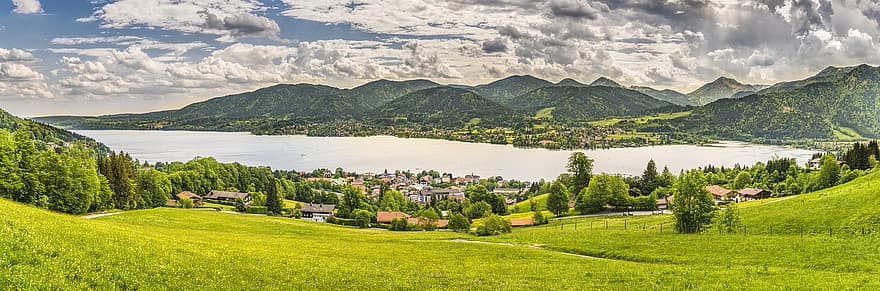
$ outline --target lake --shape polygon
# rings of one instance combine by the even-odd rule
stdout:
[[[499,175],[505,178],[525,180],[552,179],[564,172],[567,159],[573,151],[516,148],[512,146],[471,143],[429,139],[410,139],[387,136],[358,137],[259,136],[246,133],[220,132],[100,130],[78,130],[77,133],[94,138],[115,150],[127,152],[137,159],[150,162],[187,161],[198,156],[213,157],[222,162],[235,162],[255,166],[269,166],[275,169],[291,169],[309,171],[318,168],[334,169],[338,167],[361,173],[401,170],[419,171],[430,169],[462,176],[473,173],[482,176]],[[682,169],[690,169],[711,164],[718,166],[749,165],[776,157],[796,158],[800,165],[809,160],[814,151],[779,146],[754,144],[739,142],[722,142],[714,145],[674,145],[593,150],[584,152],[595,161],[594,172],[618,173],[629,175],[640,175],[649,159],[654,159],[660,169],[665,166],[675,173]]]

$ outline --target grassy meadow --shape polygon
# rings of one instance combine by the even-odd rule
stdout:
[[[880,174],[875,173],[844,185],[795,197],[743,203],[740,209],[747,232],[719,233],[711,229],[701,234],[687,235],[673,233],[672,216],[578,218],[554,221],[545,226],[514,229],[513,233],[494,237],[477,237],[445,231],[427,232],[393,232],[376,229],[358,229],[285,218],[195,210],[164,208],[133,211],[92,219],[60,214],[0,199],[0,286],[11,289],[306,289],[354,287],[358,289],[800,289],[880,289],[880,236],[873,230],[880,216]],[[868,234],[841,231],[830,236],[823,230],[829,227],[840,229],[869,228]],[[773,235],[763,230],[772,226],[777,229]],[[806,235],[791,229],[807,229]]]

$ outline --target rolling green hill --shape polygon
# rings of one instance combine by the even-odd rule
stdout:
[[[880,69],[866,65],[862,65],[846,70],[840,70],[832,74],[820,74],[813,80],[805,80],[797,82],[803,86],[788,85],[786,90],[775,89],[738,99],[720,100],[694,110],[692,114],[678,121],[682,128],[700,134],[725,138],[783,140],[810,139],[834,139],[837,128],[844,128],[866,138],[876,138],[880,136]]]
[[[745,203],[739,208],[748,233],[717,233],[712,229],[696,236],[672,233],[672,215],[578,218],[553,221],[547,226],[518,228],[512,233],[493,237],[477,237],[451,232],[395,232],[372,229],[359,229],[285,218],[166,208],[133,211],[87,220],[0,199],[0,286],[13,289],[307,289],[319,288],[430,289],[439,286],[455,289],[532,289],[538,284],[545,289],[614,289],[618,288],[653,289],[873,289],[880,288],[876,275],[880,270],[880,222],[878,189],[880,173],[873,173],[844,185],[790,198]],[[830,237],[826,231],[829,226],[836,230]]]
[[[480,119],[480,125],[501,125],[516,119],[517,113],[499,104],[489,100],[472,91],[448,86],[425,89],[411,93],[387,103],[368,114],[369,118],[384,122],[399,122],[404,120],[408,123],[449,128],[459,128],[475,119]]]
[[[27,119],[20,118],[0,109],[0,128],[5,129],[10,131],[14,131],[19,128],[26,128],[32,134],[34,139],[46,142],[53,142],[58,144],[62,144],[66,142],[84,142],[87,146],[91,147],[100,152],[106,152],[110,150],[103,144],[97,142],[90,138],[62,129],[57,128],[43,123],[37,122]]]
[[[719,78],[702,86],[694,91],[687,94],[687,97],[693,105],[705,105],[720,99],[743,97],[760,90],[765,87],[761,85],[751,85],[743,84],[733,79],[725,77],[719,77]]]
[[[370,82],[347,91],[342,94],[358,101],[360,105],[371,110],[377,108],[390,101],[410,93],[424,89],[440,86],[439,84],[431,81],[418,79],[420,80],[397,81],[385,80],[379,80]]]
[[[473,87],[474,92],[478,93],[485,98],[500,104],[508,104],[512,99],[536,89],[544,87],[553,86],[554,84],[548,81],[528,75],[522,76],[512,76],[487,84]]]
[[[787,197],[767,203],[761,203],[755,206],[740,208],[744,224],[761,227],[760,231],[767,232],[770,226],[774,228],[774,233],[800,234],[802,232],[816,234],[827,234],[830,227],[840,234],[850,234],[861,233],[862,229],[880,233],[880,176],[880,172],[875,172],[845,184],[815,192],[794,197]]]
[[[638,92],[622,88],[602,86],[592,86],[588,87],[546,87],[535,90],[509,101],[510,106],[533,115],[537,111],[550,107],[555,107],[552,114],[554,119],[565,121],[594,120],[614,116],[631,116],[645,113],[652,110],[674,106],[668,102],[658,100]]]

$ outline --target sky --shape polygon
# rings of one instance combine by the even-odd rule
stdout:
[[[279,83],[319,83],[347,89],[376,79],[429,79],[441,83],[476,85],[513,75],[529,74],[552,81],[570,78],[587,83],[603,75],[626,85],[637,85],[688,92],[723,75],[747,83],[767,84],[811,76],[825,67],[880,63],[880,0],[557,0],[543,1],[521,0],[271,0],[0,0],[0,108],[26,117],[63,114],[92,115],[172,109],[217,96],[247,91]]]

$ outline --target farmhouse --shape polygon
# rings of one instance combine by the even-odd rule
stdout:
[[[189,191],[184,191],[175,195],[178,201],[179,200],[185,198],[187,198],[191,200],[195,206],[201,206],[202,204],[202,197]]]
[[[244,193],[232,192],[224,191],[213,190],[207,194],[204,199],[220,201],[230,202],[234,202],[237,198],[241,198],[246,205],[250,205],[251,201],[251,197],[249,193]]]
[[[303,205],[301,209],[302,219],[304,219],[319,222],[325,222],[328,218],[332,216],[335,209],[336,205],[324,204],[317,204],[309,203]]]
[[[663,211],[669,209],[670,201],[671,203],[674,197],[673,196],[669,196],[669,197],[657,199],[656,204],[657,211],[658,210]]]
[[[739,197],[746,201],[752,200],[765,199],[770,197],[771,193],[763,189],[757,188],[745,188],[739,191],[738,190]]]
[[[711,185],[704,188],[712,195],[714,200],[716,204],[726,200],[732,195],[730,194],[735,194],[735,192],[731,190],[725,188],[718,185]]]

